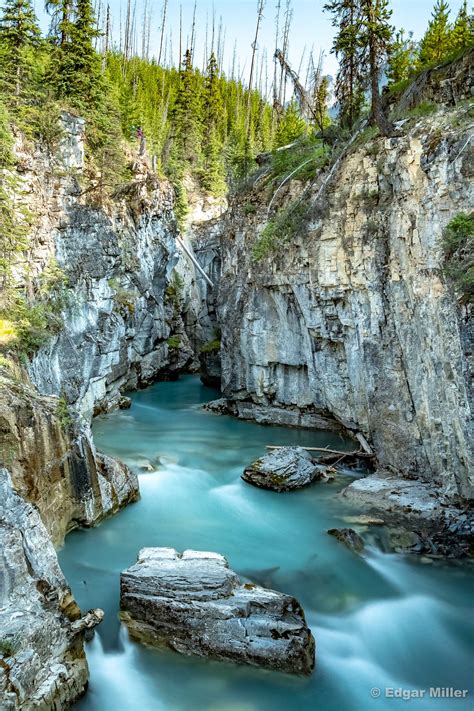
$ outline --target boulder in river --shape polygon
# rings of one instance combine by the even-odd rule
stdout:
[[[361,553],[364,548],[364,542],[360,535],[354,530],[350,528],[333,528],[328,530],[328,534],[333,536],[346,545],[348,548],[357,553]]]
[[[299,674],[310,674],[314,667],[315,643],[301,607],[294,597],[249,583],[242,584],[237,574],[228,567],[227,559],[216,553],[187,550],[182,553],[170,548],[145,548],[140,551],[137,563],[121,573],[121,617],[127,625],[132,638],[153,646],[166,646],[180,653],[266,667],[285,672]]]
[[[284,447],[272,451],[256,461],[245,469],[242,478],[246,482],[261,488],[273,490],[277,492],[283,492],[303,487],[318,479],[328,479],[325,467],[314,463],[308,452],[300,447]]]

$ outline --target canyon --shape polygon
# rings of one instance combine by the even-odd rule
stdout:
[[[427,517],[433,521],[467,506],[473,495],[472,406],[473,335],[471,305],[460,297],[443,271],[443,234],[453,215],[473,211],[472,53],[449,70],[459,86],[457,106],[427,82],[425,92],[438,97],[437,110],[424,117],[413,116],[390,138],[361,136],[342,157],[326,184],[321,175],[305,186],[295,179],[282,186],[269,211],[269,203],[277,187],[265,167],[228,204],[195,194],[187,224],[181,232],[174,215],[174,191],[169,182],[156,176],[147,158],[130,152],[131,180],[102,204],[91,203],[80,187],[84,164],[84,122],[80,117],[62,114],[63,136],[56,152],[40,146],[33,154],[21,135],[16,136],[17,175],[24,204],[36,216],[28,267],[35,276],[54,259],[67,278],[68,302],[62,316],[62,327],[26,362],[0,363],[0,383],[2,580],[12,580],[11,561],[17,559],[20,582],[1,586],[12,635],[2,642],[9,655],[0,663],[0,687],[12,709],[55,708],[80,696],[88,683],[82,636],[92,622],[81,616],[57,564],[54,549],[75,526],[93,526],[139,496],[137,475],[123,464],[97,451],[90,431],[92,416],[128,405],[127,393],[201,368],[204,380],[220,381],[225,407],[241,419],[340,432],[350,438],[361,432],[376,454],[376,473],[349,486],[343,496],[377,508],[373,492],[399,488],[409,494],[391,506],[400,514],[417,508],[417,501],[434,500]],[[29,607],[55,629],[54,659],[44,663],[45,648],[40,635],[32,641],[33,657],[14,645],[22,607]],[[277,242],[257,259],[255,250],[269,221],[298,200],[306,204],[305,218],[288,241]],[[38,664],[46,676],[30,684]],[[15,588],[23,590],[24,602],[12,597]]]

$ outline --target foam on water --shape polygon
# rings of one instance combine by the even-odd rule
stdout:
[[[470,657],[474,628],[470,597],[474,577],[470,567],[444,564],[423,565],[400,556],[383,554],[370,546],[363,558],[355,555],[325,532],[331,527],[344,525],[343,518],[348,512],[336,494],[354,475],[348,475],[331,484],[316,484],[302,491],[282,494],[257,490],[239,479],[244,466],[264,453],[266,444],[295,444],[341,448],[349,445],[333,434],[267,427],[201,412],[200,403],[217,395],[191,376],[174,383],[162,383],[133,395],[132,409],[95,420],[94,431],[98,449],[122,458],[139,473],[142,499],[95,529],[70,533],[59,558],[82,608],[102,607],[107,615],[87,652],[91,673],[90,690],[78,706],[82,711],[349,711],[408,708],[406,700],[383,698],[385,687],[426,688],[433,686],[467,688],[470,682]],[[227,556],[232,568],[247,578],[294,595],[300,599],[317,640],[317,667],[313,677],[301,679],[262,670],[182,657],[169,651],[149,649],[131,642],[118,620],[119,574],[134,561],[140,548],[154,545],[217,551]],[[472,709],[472,699],[410,699],[409,709],[453,711]],[[371,698],[372,687],[382,688],[382,698]],[[150,462],[157,471],[139,471]]]

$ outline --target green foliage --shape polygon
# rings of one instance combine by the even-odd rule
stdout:
[[[273,152],[272,158],[271,173],[276,181],[283,179],[294,172],[294,179],[304,181],[314,178],[318,171],[327,163],[329,151],[322,141],[312,136],[305,136],[290,148]]]
[[[71,415],[66,397],[62,394],[58,399],[56,407],[56,415],[63,430],[68,431],[72,425],[74,420]]]
[[[12,150],[13,146],[13,140],[10,127],[10,123],[8,113],[6,108],[0,99],[0,169],[10,167],[14,164],[14,159]]]
[[[275,218],[268,222],[261,234],[253,246],[252,251],[252,256],[255,261],[259,261],[280,248],[294,237],[301,229],[305,223],[308,215],[308,207],[304,200],[298,198],[276,214]]]
[[[93,47],[93,40],[99,34],[96,28],[96,18],[90,0],[76,0],[75,7],[75,17],[72,22],[70,16],[67,21],[61,22],[59,27],[60,31],[67,35],[67,41],[59,41],[54,48],[51,57],[51,64],[49,72],[49,80],[58,98],[65,99],[74,107],[80,110],[88,109],[98,104],[103,93],[100,59]]]
[[[173,335],[175,336],[170,336],[167,340],[167,344],[170,350],[175,351],[180,349],[181,343],[179,336]]]
[[[470,303],[474,302],[474,214],[458,213],[449,223],[445,229],[443,245],[445,258],[445,272],[453,282],[456,290],[461,294],[462,300]]]
[[[278,126],[276,134],[274,147],[276,148],[292,143],[306,133],[307,128],[307,124],[301,116],[296,101],[292,100],[290,103]]]
[[[441,60],[447,55],[450,50],[450,30],[449,17],[450,11],[448,3],[444,0],[436,0],[431,19],[426,32],[420,43],[419,60],[419,65],[422,67],[432,62]]]
[[[467,7],[467,0],[464,0],[463,4],[460,9],[453,26],[449,38],[450,42],[450,52],[456,52],[474,46],[474,17],[469,15]]]
[[[2,90],[9,93],[17,103],[22,94],[26,93],[30,88],[34,59],[33,49],[40,45],[40,31],[34,10],[30,0],[5,0],[0,21],[0,86]]]
[[[172,302],[175,310],[175,313],[178,314],[180,310],[183,298],[184,280],[179,273],[175,270],[173,270],[170,281],[165,291],[165,295],[168,300]]]
[[[134,291],[123,287],[116,278],[111,278],[108,283],[113,292],[113,299],[115,306],[115,310],[124,318],[131,316],[135,313],[135,303],[136,295]]]
[[[13,637],[2,637],[0,640],[0,657],[10,657],[14,655],[19,648],[19,644],[18,640]]]
[[[438,107],[433,102],[425,101],[419,104],[408,112],[410,117],[421,118],[430,115],[436,111]]]
[[[335,93],[339,109],[339,121],[342,127],[352,129],[361,114],[364,102],[364,96],[365,78],[362,73],[361,63],[363,50],[360,39],[360,34],[362,23],[360,0],[330,0],[323,8],[333,14],[332,23],[337,32],[333,44],[332,50],[339,62],[339,68],[336,79]]]
[[[46,344],[50,337],[60,331],[62,327],[62,322],[54,308],[46,302],[37,302],[29,303],[24,297],[16,296],[11,298],[6,309],[4,307],[0,308],[0,322],[6,323],[10,322],[13,330],[13,338],[4,340],[0,337],[0,346],[11,348],[21,355],[30,356],[41,347]]]
[[[221,336],[222,336],[220,328],[214,328],[214,338],[212,339],[202,346],[201,353],[215,353],[220,351],[221,345]]]
[[[387,76],[390,88],[395,85],[399,87],[401,82],[408,81],[415,69],[417,61],[417,46],[412,37],[411,32],[407,37],[403,28],[396,33],[389,51],[389,62],[387,72]]]

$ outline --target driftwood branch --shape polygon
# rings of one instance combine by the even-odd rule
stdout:
[[[322,454],[335,455],[343,457],[351,457],[372,458],[375,456],[371,449],[369,453],[363,450],[343,451],[326,448],[312,447],[301,447],[310,452],[319,452]],[[267,445],[266,448],[271,450],[280,449],[286,449],[289,445],[285,446],[277,445]]]

